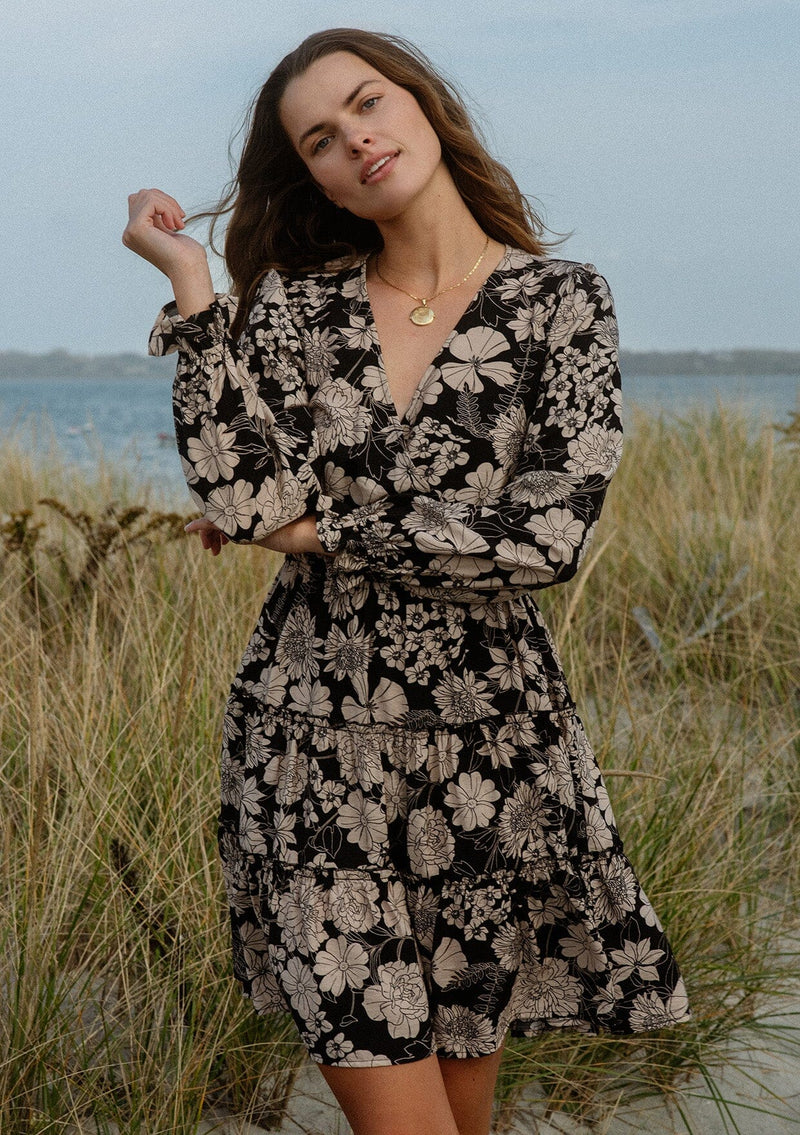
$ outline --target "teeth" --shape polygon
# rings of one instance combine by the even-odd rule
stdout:
[[[391,155],[388,155],[375,163],[370,167],[367,173],[367,176],[371,176],[373,174],[391,159]]]

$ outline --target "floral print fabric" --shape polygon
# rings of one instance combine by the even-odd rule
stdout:
[[[310,511],[328,556],[287,556],[269,594],[232,686],[224,724],[220,848],[230,904],[235,973],[257,1011],[290,1010],[313,1059],[328,1064],[362,1066],[398,1063],[428,1056],[477,1056],[497,1050],[507,1030],[524,1036],[555,1028],[629,1033],[684,1021],[689,1014],[683,983],[665,935],[623,851],[603,781],[565,682],[556,651],[531,592],[572,577],[592,535],[621,447],[615,320],[607,285],[592,267],[507,250],[426,372],[403,418],[397,415],[387,383],[367,294],[364,262],[292,280],[269,273],[238,342],[229,333],[235,302],[226,296],[189,321],[164,308],[151,338],[153,353],[180,352],[174,391],[176,432],[189,488],[202,511],[233,540],[251,541]]]

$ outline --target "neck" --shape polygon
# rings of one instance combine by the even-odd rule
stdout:
[[[377,223],[384,243],[380,256],[381,273],[400,282],[419,295],[431,295],[463,274],[480,253],[487,238],[472,215],[447,174],[446,182],[437,191],[414,203],[398,217]]]

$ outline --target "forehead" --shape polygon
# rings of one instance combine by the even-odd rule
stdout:
[[[341,108],[348,96],[362,83],[371,79],[387,81],[377,69],[357,55],[348,52],[338,51],[322,57],[314,62],[300,75],[289,82],[280,101],[280,118],[286,130],[293,142],[312,124],[325,119],[328,115]]]

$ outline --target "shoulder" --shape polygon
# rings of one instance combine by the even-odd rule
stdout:
[[[279,303],[287,307],[301,324],[312,314],[316,316],[336,298],[353,299],[359,294],[363,273],[364,257],[354,260],[340,260],[313,271],[301,274],[289,274],[273,269],[265,274],[259,292],[260,299]]]
[[[609,288],[607,283],[594,264],[560,258],[538,256],[519,249],[508,249],[502,265],[508,272],[524,274],[529,282],[536,282],[541,287],[548,287],[561,294],[586,286]]]

